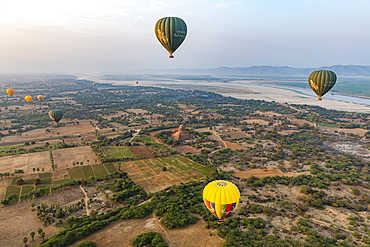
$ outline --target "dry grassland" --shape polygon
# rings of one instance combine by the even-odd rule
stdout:
[[[41,152],[33,153],[17,155],[10,156],[0,157],[0,173],[9,172],[13,172],[19,169],[24,170],[24,175],[29,175],[33,173],[33,168],[40,168],[40,171],[43,167],[45,170],[45,172],[52,172],[50,157],[48,151]]]
[[[73,168],[73,162],[83,162],[85,166],[86,165],[90,165],[99,164],[100,162],[98,159],[96,163],[94,160],[98,158],[92,150],[90,146],[82,146],[84,147],[79,147],[63,149],[58,149],[53,151],[53,154],[54,162],[58,167],[63,169],[68,168]]]
[[[167,230],[161,226],[157,219],[152,214],[142,219],[126,220],[122,220],[115,222],[101,230],[87,237],[70,246],[75,247],[79,244],[78,243],[84,240],[94,241],[99,247],[131,247],[131,241],[139,234],[152,231],[160,233],[162,237],[170,246],[177,247],[197,247],[201,246],[206,247],[222,247],[223,240],[217,236],[216,232],[212,230],[208,230],[204,228],[204,222],[201,220],[194,224],[184,228]]]
[[[37,232],[37,228],[42,228],[46,235],[44,236],[47,238],[57,233],[61,229],[54,226],[45,226],[38,218],[35,211],[31,212],[30,200],[1,208],[0,209],[0,231],[1,235],[0,240],[0,246],[6,247],[19,246],[24,246],[22,243],[22,239],[26,236],[29,240],[26,246],[32,247],[40,244],[42,239]],[[64,205],[68,205],[72,203],[75,203],[84,197],[84,195],[79,187],[75,187],[70,190],[60,192],[44,197],[33,199],[37,205],[42,203],[46,203],[49,205],[52,203]],[[35,237],[35,241],[32,241],[29,234],[33,231],[36,233]]]

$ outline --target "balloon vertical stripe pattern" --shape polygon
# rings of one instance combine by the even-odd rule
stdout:
[[[203,199],[206,206],[210,212],[220,220],[230,215],[238,206],[240,198],[240,193],[238,188],[232,183],[228,181],[221,180],[217,180],[207,184],[203,191]]]
[[[159,19],[155,25],[154,31],[156,36],[158,40],[162,45],[169,53],[171,59],[174,56],[172,55],[183,42],[187,34],[187,27],[185,22],[181,18],[175,17],[165,17],[160,19]]]
[[[50,118],[54,121],[58,123],[62,118],[63,116],[63,112],[60,110],[50,110],[48,114]]]
[[[335,85],[337,78],[336,74],[332,71],[326,70],[319,70],[311,73],[308,78],[308,82],[311,88],[317,95],[319,100],[321,100],[321,97],[324,95]]]

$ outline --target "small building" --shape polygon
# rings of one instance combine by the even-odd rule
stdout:
[[[180,125],[178,129],[179,130],[170,136],[175,140],[182,141],[187,140],[195,138],[194,137],[190,132],[186,131],[184,125]]]

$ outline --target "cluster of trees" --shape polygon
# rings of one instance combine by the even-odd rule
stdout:
[[[113,203],[118,202],[123,203],[129,205],[136,205],[142,202],[147,199],[147,195],[143,188],[135,183],[129,178],[125,172],[120,172],[120,179],[114,179],[111,183],[107,183],[103,185],[100,185],[96,188],[103,193],[105,190],[109,190],[114,193],[110,199]]]
[[[68,206],[62,207],[58,204],[54,204],[48,205],[46,203],[42,203],[36,207],[36,214],[39,219],[43,222],[46,227],[48,225],[46,224],[51,224],[55,222],[55,218],[59,219],[63,219],[67,217],[73,212],[77,211],[83,208],[83,205],[84,199],[81,199],[80,201],[75,204],[72,204]],[[31,202],[31,207],[35,206],[35,202]],[[60,220],[59,223],[63,223]]]
[[[7,178],[15,176],[18,174],[23,174],[24,172],[25,171],[21,169],[17,169],[13,172],[8,172],[0,173],[0,178],[4,178],[3,177]]]
[[[48,151],[51,149],[60,149],[74,147],[78,146],[75,144],[66,144],[61,142],[57,144],[53,145],[51,145],[47,142],[46,141],[45,145],[36,147],[28,148],[23,148],[28,145],[15,146],[10,148],[4,149],[0,149],[0,157],[15,155],[21,154],[32,153],[37,152]],[[34,144],[36,142],[30,142]]]
[[[163,241],[163,240],[160,234],[156,232],[146,232],[148,233],[143,233],[135,237],[132,241],[132,245],[135,247],[142,247],[146,246],[157,247],[168,247],[167,243]]]

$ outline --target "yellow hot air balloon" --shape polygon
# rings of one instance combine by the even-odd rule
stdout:
[[[38,95],[37,98],[39,101],[44,101],[42,100],[46,97],[42,95]]]
[[[15,90],[13,89],[6,89],[6,93],[10,96],[12,96],[14,94]]]
[[[25,96],[24,99],[28,102],[32,101],[32,96]]]
[[[236,185],[228,181],[222,180],[218,180],[210,182],[206,185],[203,191],[203,199],[206,206],[211,213],[218,218],[218,222],[222,224],[222,219],[223,219],[232,213],[238,206],[240,198],[240,192]]]

